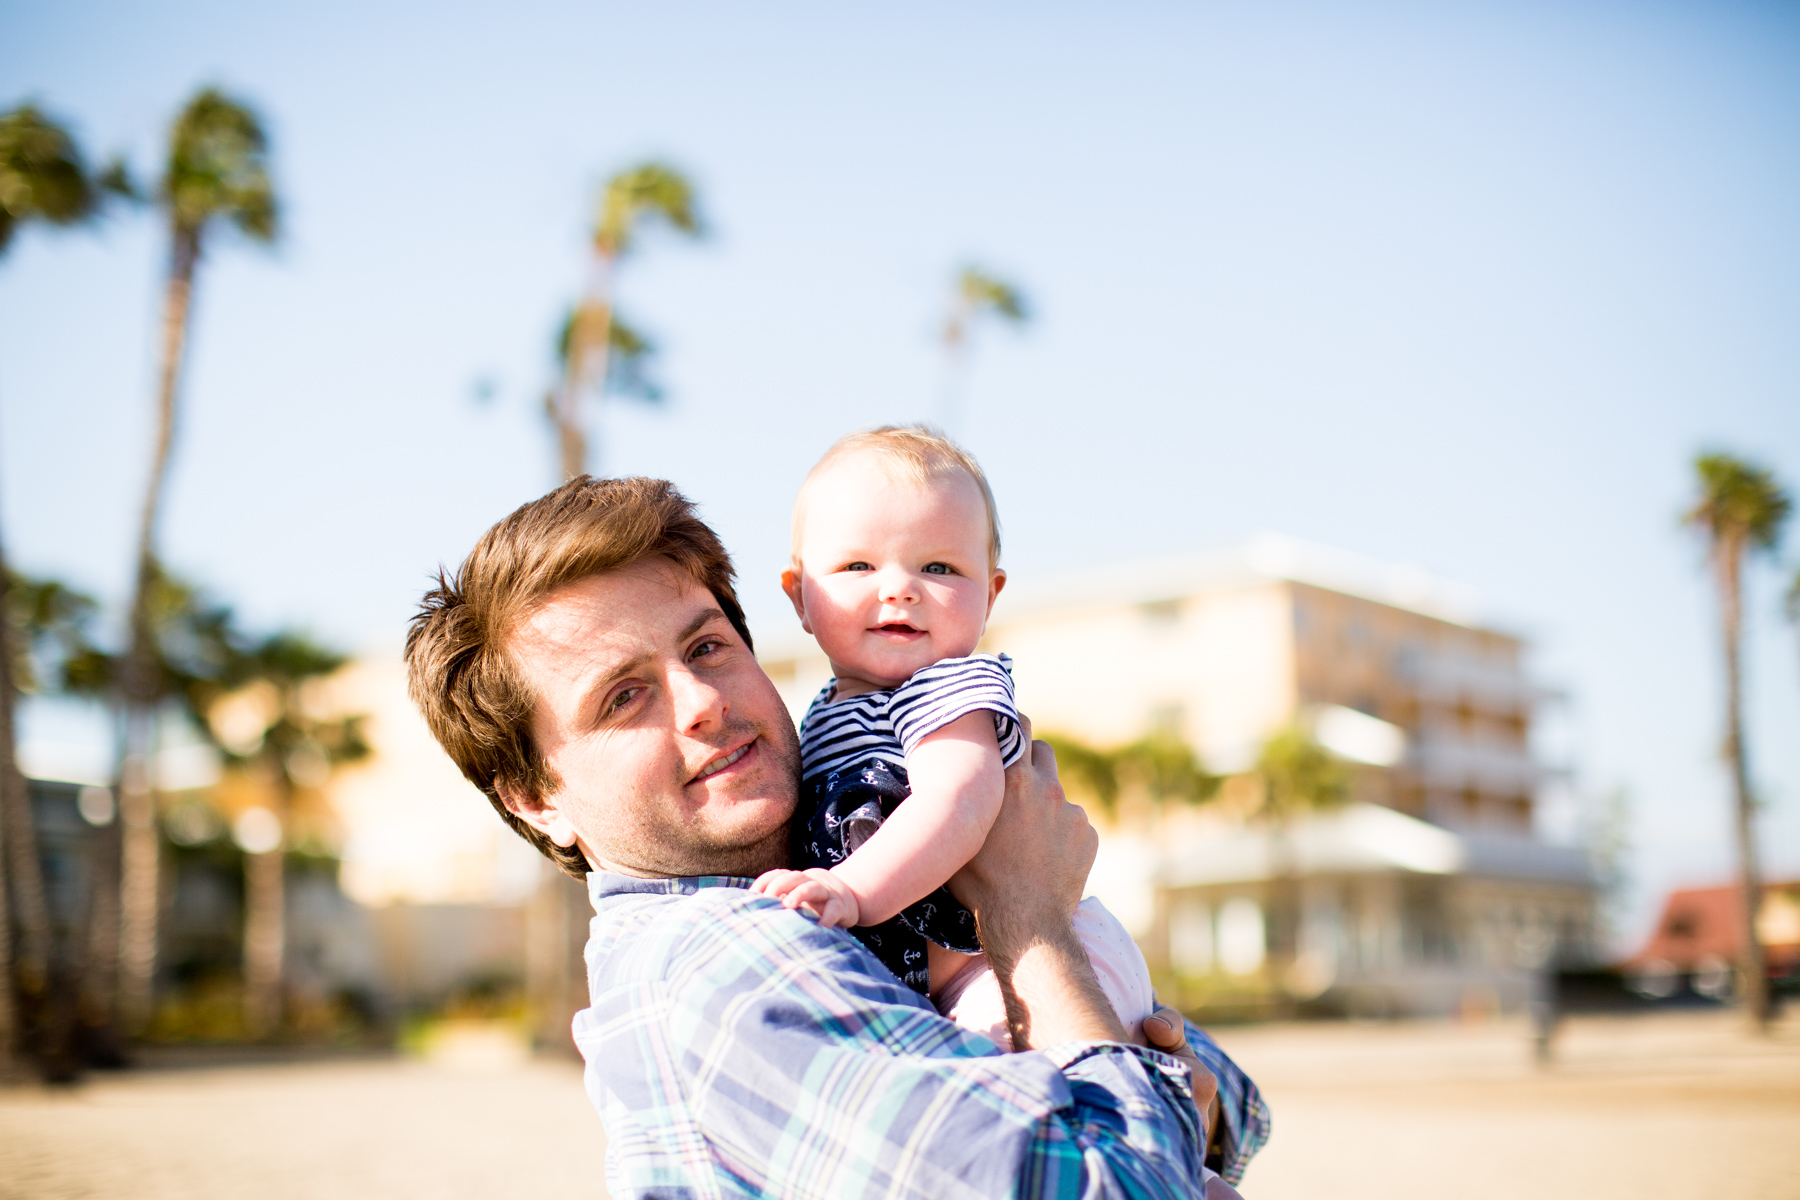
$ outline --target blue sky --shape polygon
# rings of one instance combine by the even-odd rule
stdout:
[[[994,476],[1014,576],[1097,568],[1139,556],[1221,546],[1263,527],[1426,569],[1479,587],[1494,618],[1534,639],[1538,675],[1571,694],[1560,718],[1581,789],[1631,791],[1641,890],[1719,876],[1730,862],[1711,605],[1694,542],[1677,528],[1697,448],[1729,447],[1800,483],[1800,71],[1800,11],[1734,3],[1365,4],[470,5],[12,4],[0,11],[0,104],[32,96],[73,123],[94,156],[124,150],[146,174],[172,114],[198,84],[215,81],[257,104],[271,125],[288,235],[272,254],[219,240],[204,267],[164,541],[167,557],[264,625],[296,623],[360,650],[391,651],[429,570],[460,558],[483,527],[551,482],[552,452],[539,410],[555,321],[580,284],[584,230],[597,181],[649,153],[680,162],[698,181],[714,235],[694,247],[654,237],[622,277],[624,308],[661,343],[666,407],[613,404],[593,422],[602,470],[673,477],[699,501],[738,557],[750,611],[776,623],[788,503],[804,470],[834,435],[876,421],[931,416],[939,375],[931,338],[952,266],[973,257],[1023,282],[1041,315],[1027,332],[983,334],[962,432]],[[19,565],[119,597],[145,462],[162,235],[151,219],[121,213],[93,234],[26,235],[0,267],[0,521]],[[1762,569],[1751,592],[1750,710],[1772,864],[1800,874],[1800,648],[1779,616],[1777,571]]]

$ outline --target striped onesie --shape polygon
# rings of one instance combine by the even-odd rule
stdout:
[[[1014,702],[1009,660],[1004,656],[978,655],[942,660],[920,670],[900,686],[835,700],[836,680],[827,684],[810,706],[800,726],[802,820],[794,823],[796,865],[829,869],[850,857],[909,794],[905,755],[925,737],[967,714],[985,709],[993,714],[1003,767],[1012,765],[1025,754],[1026,744]],[[963,953],[979,953],[973,916],[942,887],[889,920],[852,931],[901,979],[921,993],[929,991],[926,939]]]

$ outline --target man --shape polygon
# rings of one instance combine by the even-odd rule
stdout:
[[[1019,1054],[999,1055],[992,1043],[945,1020],[848,934],[746,890],[756,874],[788,863],[788,830],[797,795],[798,744],[789,714],[755,659],[723,546],[667,482],[581,478],[518,510],[485,534],[458,572],[428,593],[408,635],[410,691],[441,744],[514,829],[573,875],[586,875],[596,911],[587,952],[591,1004],[574,1021],[590,1094],[608,1129],[607,1183],[614,1197],[1106,1196],[1123,1198],[1200,1195],[1204,1146],[1233,1181],[1267,1134],[1267,1114],[1251,1083],[1207,1040],[1164,1009],[1145,1032],[1174,1051],[1190,1036],[1205,1064],[1128,1044],[1069,925],[1097,840],[1080,810],[1064,801],[1044,744],[1008,772],[1006,800],[984,848],[950,885],[971,911],[1004,992]]]

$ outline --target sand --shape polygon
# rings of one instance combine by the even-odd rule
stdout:
[[[1249,1200],[1467,1198],[1800,1198],[1800,1020],[1790,1020],[1766,1041],[1750,1038],[1732,1013],[1574,1020],[1562,1030],[1553,1067],[1536,1067],[1520,1023],[1272,1026],[1219,1030],[1220,1039],[1262,1084],[1275,1111],[1276,1135],[1243,1184]],[[439,1041],[435,1057],[148,1069],[93,1078],[76,1089],[0,1089],[0,1197],[219,1200],[600,1198],[604,1138],[573,1063],[527,1059],[505,1036],[472,1030]]]

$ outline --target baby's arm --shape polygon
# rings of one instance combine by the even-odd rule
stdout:
[[[758,879],[754,890],[780,897],[790,909],[804,904],[818,914],[822,924],[871,925],[885,921],[942,885],[979,850],[998,812],[1004,790],[1004,774],[992,713],[984,709],[966,714],[921,739],[906,759],[911,794],[874,834],[846,860],[829,871],[770,872]]]

